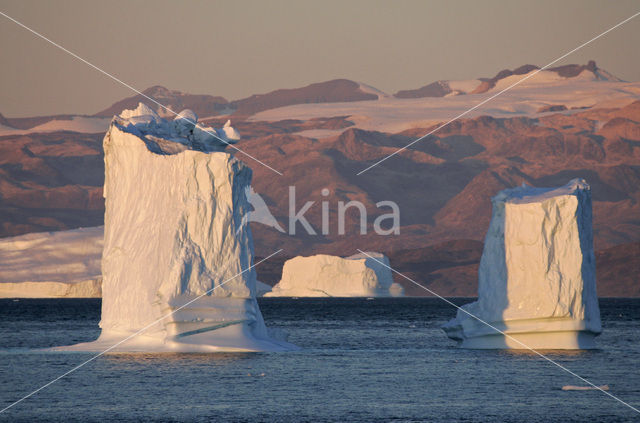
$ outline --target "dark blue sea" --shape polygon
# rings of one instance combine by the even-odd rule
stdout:
[[[258,301],[268,326],[285,329],[302,351],[283,353],[203,354],[106,354],[1,414],[0,421],[108,422],[112,421],[347,422],[610,422],[640,421],[640,414],[599,391],[562,391],[563,385],[586,385],[580,380],[532,353],[505,351],[478,351],[457,349],[438,327],[455,315],[455,309],[437,299],[404,298],[388,299],[268,299]],[[43,353],[37,349],[94,340],[99,335],[100,300],[53,299],[49,300],[8,300],[0,300],[0,410],[92,356],[84,353]],[[548,353],[549,358],[598,385],[610,385],[609,393],[640,409],[640,299],[601,299],[604,332],[598,339],[600,350]],[[460,305],[472,299],[455,299]]]

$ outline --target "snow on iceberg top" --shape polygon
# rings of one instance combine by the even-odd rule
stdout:
[[[557,188],[539,188],[528,186],[525,184],[519,187],[506,189],[501,191],[493,198],[493,202],[502,202],[516,204],[539,203],[554,197],[574,195],[579,191],[585,190],[589,191],[590,187],[584,179],[577,178],[570,181],[565,185]]]
[[[193,111],[186,109],[181,112],[171,121],[162,118],[146,104],[140,103],[136,109],[124,110],[119,116],[115,116],[112,123],[124,132],[132,134],[142,139],[150,151],[160,154],[174,154],[187,149],[209,152],[216,151],[222,151],[229,145],[235,144],[240,138],[239,134],[231,125],[229,119],[221,129],[217,129],[198,124],[198,117]]]

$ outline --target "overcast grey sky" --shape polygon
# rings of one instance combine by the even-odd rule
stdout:
[[[500,70],[528,63],[542,66],[640,10],[640,1],[381,1],[362,0],[340,1],[129,1],[26,1],[0,0],[0,10],[140,90],[156,84],[190,93],[220,95],[232,100],[281,88],[293,88],[338,77],[364,82],[391,93],[404,89],[416,88],[439,79],[467,79],[492,76]],[[10,117],[66,113],[92,114],[133,93],[0,15],[0,41],[2,56],[0,113]],[[599,66],[626,80],[640,81],[640,16],[567,58],[562,63],[584,63],[595,58]]]

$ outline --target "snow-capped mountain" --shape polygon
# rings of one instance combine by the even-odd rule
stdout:
[[[540,71],[538,66],[527,64],[513,70],[507,69],[501,71],[492,78],[481,78],[466,80],[444,80],[436,81],[417,89],[402,90],[393,95],[399,98],[443,97],[452,95],[479,94],[495,89],[508,86],[520,79],[532,74],[537,71],[537,82],[541,83],[565,80],[569,78],[577,78],[581,80],[602,81],[622,82],[620,79],[597,67],[596,62],[592,60],[585,65],[579,65],[573,64],[550,68]],[[512,78],[517,75],[521,78]]]

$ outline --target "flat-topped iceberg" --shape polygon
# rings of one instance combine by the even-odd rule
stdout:
[[[137,109],[125,111],[113,120],[104,139],[105,163],[104,195],[106,200],[102,270],[103,275],[101,333],[97,341],[65,348],[79,350],[102,350],[144,329],[143,333],[116,347],[115,351],[270,351],[291,349],[292,345],[270,338],[256,300],[256,274],[253,268],[253,244],[250,229],[243,218],[250,206],[244,194],[252,179],[252,170],[223,149],[239,138],[229,124],[222,130],[201,127],[192,111],[184,111],[172,122],[159,117],[142,103]]]
[[[503,190],[493,198],[493,215],[485,240],[479,271],[478,301],[462,306],[465,311],[509,335],[505,336],[459,309],[456,317],[443,327],[448,336],[458,341],[460,346],[469,348],[562,349],[595,348],[594,337],[602,331],[596,290],[595,263],[593,248],[591,192],[589,186],[583,179],[574,179],[561,188],[534,188],[525,186]]]
[[[264,297],[358,297],[403,296],[403,289],[400,285],[393,282],[388,258],[380,253],[357,254],[346,258],[328,255],[316,255],[308,257],[296,257],[285,262],[281,281],[273,287],[272,291],[265,294]]]

